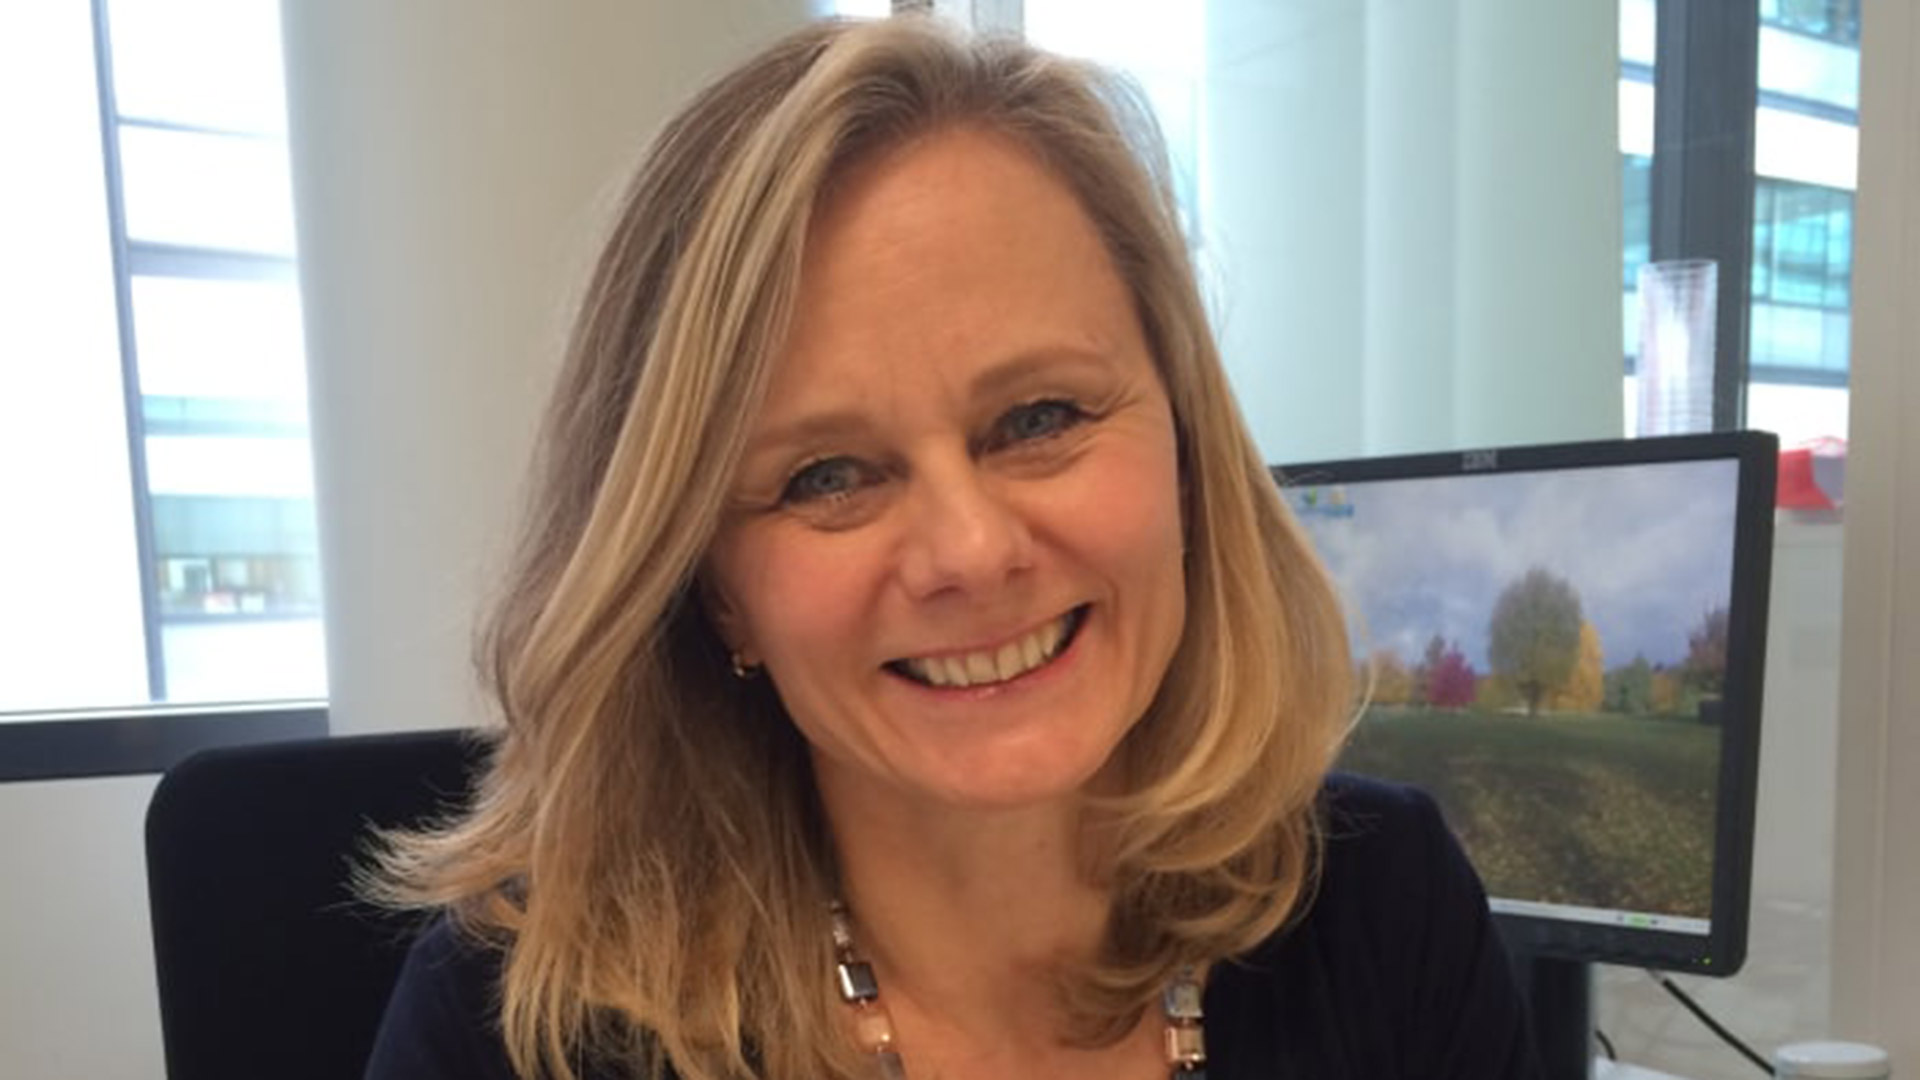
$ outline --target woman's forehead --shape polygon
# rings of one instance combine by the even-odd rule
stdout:
[[[894,365],[962,351],[1006,355],[1048,349],[1101,347],[1136,331],[1129,292],[1109,257],[1104,241],[1071,189],[1015,141],[992,132],[962,128],[916,139],[862,162],[824,203],[811,228],[788,338],[776,357],[776,384],[851,352],[876,354]]]

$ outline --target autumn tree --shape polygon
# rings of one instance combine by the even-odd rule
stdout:
[[[1476,673],[1457,645],[1448,645],[1426,672],[1426,701],[1433,706],[1443,708],[1460,708],[1474,703],[1477,686]]]
[[[1566,681],[1554,689],[1547,706],[1552,709],[1577,712],[1593,712],[1600,709],[1604,700],[1604,657],[1597,629],[1590,621],[1583,621],[1580,626],[1578,652],[1575,664]]]
[[[1519,704],[1521,699],[1508,679],[1498,674],[1488,674],[1478,678],[1473,703],[1479,709],[1490,711],[1505,711]]]
[[[1604,692],[1603,704],[1606,711],[1635,715],[1651,712],[1653,667],[1644,657],[1637,655],[1634,660],[1607,673],[1603,682]]]
[[[1507,678],[1525,701],[1530,716],[1536,715],[1547,694],[1566,681],[1578,662],[1583,614],[1578,594],[1566,580],[1541,567],[1534,567],[1507,587],[1497,598],[1489,624],[1488,658],[1493,671]]]
[[[1367,669],[1361,673],[1363,682],[1370,676],[1372,689],[1371,703],[1381,705],[1405,705],[1412,701],[1413,677],[1397,654],[1387,648],[1374,651],[1367,665]]]
[[[1679,714],[1685,710],[1682,694],[1683,683],[1674,670],[1657,665],[1653,669],[1649,687],[1649,707],[1652,712],[1665,715]]]
[[[1446,650],[1446,643],[1443,637],[1436,633],[1429,640],[1424,649],[1420,660],[1413,671],[1413,701],[1424,704],[1431,703],[1429,681],[1431,672],[1440,661]]]
[[[1701,695],[1717,696],[1724,686],[1727,657],[1728,627],[1728,610],[1719,606],[1705,613],[1700,622],[1688,635],[1688,655],[1681,667],[1680,675],[1687,687]]]

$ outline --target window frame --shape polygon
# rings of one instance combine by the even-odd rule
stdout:
[[[89,0],[105,191],[129,469],[129,495],[133,502],[149,699],[156,704],[112,708],[29,711],[0,715],[0,783],[161,773],[194,752],[210,747],[323,736],[330,732],[329,708],[325,700],[292,699],[250,703],[168,704],[153,508],[149,488],[146,447],[148,433],[140,386],[131,283],[137,274],[236,281],[289,280],[297,278],[297,262],[289,257],[130,240],[128,233],[118,129],[124,123],[154,127],[177,127],[120,115],[116,97],[108,0]]]

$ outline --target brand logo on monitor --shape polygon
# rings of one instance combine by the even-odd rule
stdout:
[[[1462,467],[1464,471],[1486,471],[1496,469],[1498,465],[1498,451],[1488,449],[1465,451],[1462,456]]]

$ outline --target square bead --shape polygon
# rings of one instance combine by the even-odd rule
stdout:
[[[879,1072],[883,1080],[908,1080],[907,1073],[902,1059],[897,1052],[890,1050],[884,1050],[875,1054]]]
[[[836,965],[838,989],[843,1000],[849,1003],[871,1001],[878,996],[877,982],[870,964],[864,961],[845,961]]]
[[[1174,1067],[1197,1065],[1206,1061],[1206,1055],[1203,1029],[1197,1026],[1170,1026],[1165,1029],[1166,1061]]]
[[[1202,990],[1198,983],[1190,979],[1182,978],[1169,984],[1163,992],[1163,1008],[1166,1017],[1173,1020],[1198,1020],[1202,1018]]]
[[[890,1049],[895,1038],[889,1015],[884,1008],[877,1005],[868,1005],[856,1008],[854,1024],[856,1042],[864,1051],[875,1052]]]

